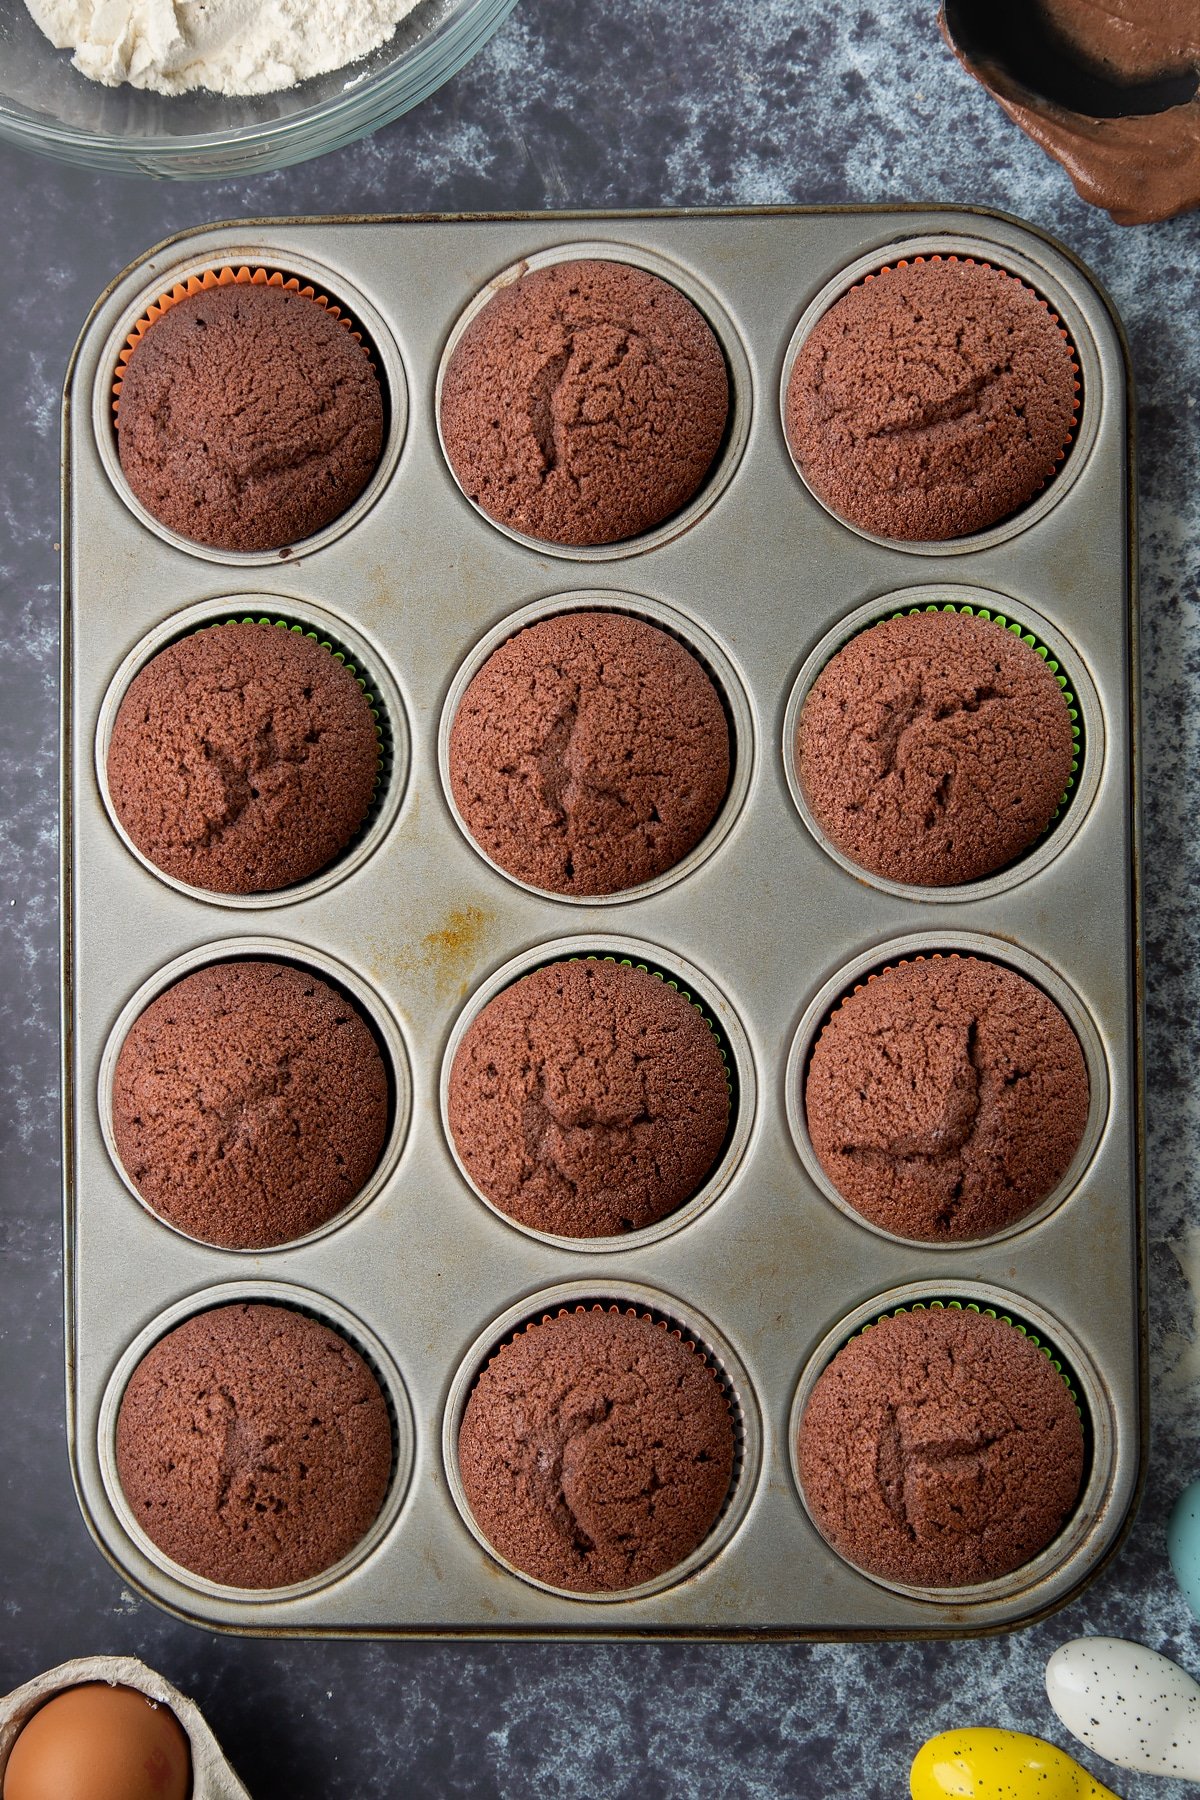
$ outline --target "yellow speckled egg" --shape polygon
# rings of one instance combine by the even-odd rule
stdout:
[[[3,1778],[3,1800],[186,1800],[190,1791],[191,1761],[187,1736],[170,1710],[128,1687],[93,1682],[65,1690],[48,1701],[33,1715],[14,1742]]]
[[[1111,1791],[1098,1782],[1070,1756],[1048,1742],[1026,1734],[991,1727],[971,1727],[943,1733],[930,1739],[916,1755],[909,1780],[913,1800],[1026,1800],[1035,1794],[1038,1800],[1119,1800]]]

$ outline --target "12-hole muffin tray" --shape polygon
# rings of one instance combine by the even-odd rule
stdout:
[[[93,310],[70,367],[64,409],[63,812],[64,1132],[68,1423],[73,1472],[88,1527],[126,1580],[181,1616],[245,1632],[574,1636],[823,1637],[949,1634],[1012,1627],[1064,1602],[1114,1549],[1135,1502],[1145,1430],[1135,618],[1129,378],[1118,323],[1080,264],[1053,242],[1014,221],[965,209],[898,208],[438,219],[274,220],[216,226],[157,246],[117,279]],[[459,488],[441,444],[437,403],[448,355],[491,288],[530,267],[574,257],[615,258],[663,275],[698,305],[724,350],[732,404],[709,478],[684,509],[640,538],[588,549],[544,544],[492,523]],[[1018,275],[1061,319],[1079,363],[1080,409],[1068,456],[1040,493],[1011,519],[950,543],[891,542],[842,521],[805,484],[784,438],[786,378],[810,327],[840,294],[886,264],[932,256],[973,258]],[[800,1492],[795,1435],[816,1375],[842,1344],[884,1312],[934,1301],[975,1305],[1018,1320],[1063,1362],[1083,1415],[1088,1457],[1079,1500],[1059,1537],[1030,1564],[982,1588],[924,1591],[861,1574],[823,1541]],[[1059,1187],[1014,1227],[984,1242],[902,1241],[853,1213],[821,1170],[806,1128],[801,1086],[814,1040],[838,999],[890,964],[959,952],[1004,963],[1056,1000],[1079,1037],[1091,1088],[1086,1132]],[[276,958],[313,971],[360,1007],[390,1068],[390,1131],[376,1173],[353,1206],[298,1242],[262,1252],[220,1249],[174,1230],[144,1204],[120,1164],[111,1116],[114,1064],[129,1024],[171,982],[209,962]],[[727,797],[699,845],[665,874],[625,892],[586,899],[536,891],[490,863],[466,833],[450,789],[448,739],[456,705],[486,656],[522,625],[580,608],[624,611],[664,628],[694,652],[721,693],[733,750]],[[132,1368],[169,1328],[209,1306],[248,1298],[290,1305],[340,1330],[375,1369],[393,1420],[392,1486],[372,1530],[342,1562],[289,1588],[236,1589],[205,1581],[168,1560],[140,1528],[116,1475],[116,1417]],[[457,1462],[457,1432],[477,1371],[526,1321],[591,1301],[637,1308],[701,1349],[728,1396],[737,1439],[731,1491],[707,1539],[670,1573],[637,1589],[581,1596],[536,1583],[502,1561],[471,1519]],[[484,1001],[531,968],[588,954],[639,964],[677,983],[717,1033],[730,1077],[731,1126],[710,1177],[682,1208],[631,1236],[570,1240],[514,1224],[473,1186],[445,1123],[449,1063]],[[829,656],[859,628],[908,609],[953,606],[997,616],[1045,650],[1066,677],[1078,735],[1070,798],[1042,840],[1008,868],[959,888],[909,887],[865,873],[826,841],[795,779],[791,751],[799,705]],[[313,538],[278,551],[222,552],[190,543],[152,519],[122,477],[110,405],[121,346],[150,304],[187,277],[244,264],[314,284],[362,328],[386,394],[380,466],[358,501]],[[264,619],[310,630],[353,662],[379,713],[384,774],[361,832],[333,864],[289,890],[257,895],[210,894],[160,874],[119,826],[104,768],[122,693],[151,654],[201,624]]]

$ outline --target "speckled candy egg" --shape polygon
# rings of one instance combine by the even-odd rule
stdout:
[[[1200,1479],[1190,1484],[1180,1496],[1172,1512],[1167,1531],[1168,1550],[1173,1572],[1193,1612],[1200,1618]]]
[[[910,1787],[913,1800],[1029,1800],[1035,1793],[1038,1800],[1119,1800],[1111,1791],[1096,1781],[1074,1759],[1048,1742],[1026,1734],[981,1725],[943,1733],[927,1741],[918,1752],[911,1769]]]
[[[1110,1638],[1088,1638],[1070,1641],[1055,1652],[1046,1668],[1046,1689],[1052,1706],[1064,1725],[1087,1746],[1121,1767],[1200,1783],[1200,1687],[1171,1659],[1137,1644]]]

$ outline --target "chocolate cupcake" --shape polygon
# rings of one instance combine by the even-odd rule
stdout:
[[[697,659],[668,633],[626,613],[577,611],[539,621],[501,645],[473,678],[454,716],[448,757],[452,792],[466,827],[489,857],[512,875],[536,887],[570,895],[608,894],[652,880],[683,858],[702,839],[726,796],[730,765],[729,731],[718,692]]]
[[[167,1557],[208,1581],[250,1589],[281,1587],[306,1580],[346,1557],[373,1524],[387,1494],[393,1459],[391,1423],[384,1394],[366,1362],[339,1333],[303,1314],[276,1304],[231,1304],[195,1315],[167,1334],[139,1362],[121,1400],[116,1431],[116,1469],[126,1499],[143,1530]]]
[[[124,370],[117,423],[120,464],[133,493],[157,521],[190,540],[221,550],[243,552],[277,549],[313,535],[345,511],[365,488],[378,464],[383,441],[384,405],[378,378],[360,342],[318,301],[290,288],[239,283],[193,294],[168,308],[142,335]]]
[[[646,532],[681,509],[701,487],[722,441],[729,407],[728,377],[720,344],[699,310],[675,286],[635,266],[607,260],[583,260],[542,266],[497,291],[464,332],[446,367],[439,407],[446,456],[464,492],[493,520],[530,536],[559,544],[583,546],[615,542]]]
[[[206,1242],[239,1249],[263,1249],[307,1235],[351,1204],[376,1168],[385,1143],[389,1118],[389,1086],[384,1061],[368,1026],[344,995],[306,970],[275,962],[238,961],[208,965],[176,982],[138,1015],[120,1048],[113,1075],[112,1122],[116,1150],[131,1182],[153,1210],[181,1231]]]
[[[821,1533],[842,1556],[870,1574],[904,1585],[938,1588],[964,1587],[996,1580],[1035,1558],[1060,1533],[1079,1497],[1085,1453],[1083,1428],[1070,1391],[1046,1353],[1011,1323],[973,1310],[952,1308],[902,1312],[882,1319],[846,1345],[818,1378],[804,1412],[798,1444],[799,1471],[806,1503]]]
[[[1089,1111],[1089,1077],[1078,1039],[1058,1006],[1028,980],[998,963],[977,957],[939,956],[893,966],[849,994],[834,1011],[813,1047],[805,1087],[807,1124],[814,1152],[834,1187],[865,1219],[898,1236],[932,1242],[982,1238],[1008,1228],[1044,1200],[1062,1181],[1083,1138]]]
[[[940,610],[886,620],[853,637],[820,672],[801,709],[794,750],[797,776],[815,820],[842,853],[871,872],[898,882],[942,886],[978,880],[1014,861],[1046,831],[1062,801],[1075,765],[1075,731],[1062,688],[1045,659],[1021,637],[988,619]]]
[[[579,1593],[623,1590],[654,1579],[689,1557],[711,1531],[729,1492],[734,1460],[734,1431],[728,1402],[713,1370],[694,1347],[649,1317],[597,1306],[544,1318],[502,1345],[479,1375],[464,1412],[457,1445],[463,1486],[478,1528],[504,1559],[538,1581]]]
[[[532,1229],[564,1237],[614,1236],[645,1228],[677,1209],[703,1185],[722,1150],[729,1122],[730,1098],[724,1062],[713,1030],[690,1000],[644,969],[591,959],[554,963],[522,978],[490,1000],[467,1029],[454,1058],[449,1077],[448,1122],[460,1159],[482,1193],[502,1212]]]
[[[363,825],[378,779],[381,743],[372,707],[360,681],[329,648],[299,632],[246,621],[202,630],[169,644],[134,677],[118,709],[107,754],[107,781],[114,811],[135,845],[157,868],[190,885],[221,893],[242,894],[275,891],[314,876],[342,852]]]
[[[786,432],[793,455],[815,493],[835,512],[866,531],[898,540],[938,541],[978,532],[1012,515],[1039,492],[1062,459],[1075,426],[1078,381],[1072,348],[1057,318],[1037,294],[1014,276],[970,260],[935,258],[898,263],[850,289],[819,319],[800,349],[786,390]]]

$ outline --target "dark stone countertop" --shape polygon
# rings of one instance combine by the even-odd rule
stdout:
[[[367,141],[302,167],[236,182],[172,186],[89,177],[0,148],[0,241],[5,249],[4,450],[0,468],[0,559],[7,654],[0,666],[0,1183],[0,1329],[5,1407],[0,1434],[0,1692],[71,1654],[134,1651],[198,1700],[258,1800],[313,1796],[667,1796],[899,1796],[915,1746],[936,1729],[983,1720],[1066,1739],[1045,1702],[1041,1671],[1057,1643],[1086,1632],[1135,1637],[1200,1670],[1200,1629],[1172,1584],[1163,1523],[1179,1487],[1200,1472],[1200,1353],[1186,1271],[1200,1279],[1200,1114],[1194,1080],[1200,1030],[1197,818],[1200,814],[1200,484],[1196,459],[1200,348],[1196,303],[1200,216],[1124,231],[1078,201],[1062,172],[1016,132],[941,46],[933,0],[659,0],[524,0],[479,59],[421,108]],[[492,1645],[244,1640],[189,1628],[128,1593],[88,1539],[71,1491],[63,1428],[57,1088],[56,787],[58,394],[69,349],[96,294],[127,261],[164,234],[219,217],[301,213],[898,200],[965,201],[1008,209],[1060,235],[1106,283],[1127,322],[1140,394],[1149,1103],[1149,1193],[1154,1445],[1144,1505],[1125,1549],[1081,1600],[1044,1625],[1001,1639],[888,1646]],[[1183,1785],[1126,1775],[1089,1760],[1129,1800],[1182,1798]]]

